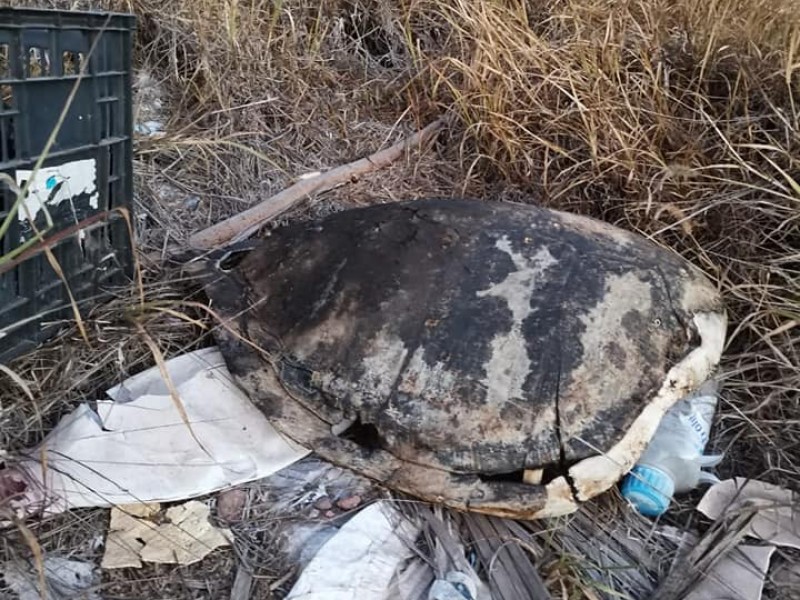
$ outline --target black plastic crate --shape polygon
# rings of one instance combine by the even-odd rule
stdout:
[[[55,332],[53,322],[73,315],[67,290],[41,250],[30,249],[10,263],[7,257],[36,235],[28,216],[39,231],[44,232],[50,215],[52,226],[44,236],[64,272],[65,278],[81,312],[106,297],[114,288],[131,280],[133,259],[127,225],[117,208],[132,209],[132,133],[131,56],[135,17],[123,14],[0,8],[0,169],[21,187],[30,180],[29,190],[23,205],[0,241],[0,282],[0,362],[5,362],[35,347]],[[75,84],[80,79],[78,90],[41,169],[32,177],[32,170],[43,151]],[[0,181],[0,224],[5,220],[17,197],[6,182]]]

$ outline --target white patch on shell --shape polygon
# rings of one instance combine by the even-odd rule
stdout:
[[[492,403],[501,403],[507,400],[522,397],[522,386],[530,370],[530,361],[522,328],[523,321],[532,313],[531,300],[536,290],[536,281],[540,279],[546,270],[557,262],[546,248],[542,248],[533,256],[529,258],[514,251],[508,238],[504,236],[495,243],[497,248],[510,256],[517,270],[508,274],[504,280],[485,290],[477,292],[478,297],[492,296],[505,300],[512,314],[512,323],[509,331],[497,334],[491,342],[492,354],[490,359],[484,366],[486,376],[482,382],[487,388],[487,402]]]
[[[641,280],[637,274],[628,272],[621,275],[609,275],[605,281],[607,289],[601,302],[586,314],[581,316],[581,321],[586,327],[586,332],[581,338],[581,343],[584,348],[592,351],[601,353],[605,343],[614,332],[622,328],[623,317],[631,310],[636,310],[642,313],[648,313],[652,306],[651,285]],[[599,323],[605,327],[598,327]]]
[[[387,334],[385,330],[381,330],[371,343],[370,350],[362,361],[364,372],[359,388],[372,390],[377,397],[388,398],[403,366],[408,350],[403,342],[399,337]]]
[[[578,388],[580,392],[591,391],[591,410],[581,410],[586,404],[586,398],[562,398],[561,409],[562,436],[566,442],[575,432],[582,431],[590,419],[595,418],[596,414],[614,405],[622,390],[634,386],[631,380],[639,377],[643,369],[641,352],[637,352],[636,341],[623,325],[624,318],[631,310],[647,316],[652,307],[651,285],[643,280],[635,273],[628,272],[621,275],[610,275],[605,279],[606,290],[601,302],[579,318],[585,328],[580,340],[583,351],[582,363],[570,375],[569,382],[584,382]],[[624,351],[623,363],[616,365],[607,348],[611,342],[617,343]],[[653,343],[666,343],[666,336],[653,337]]]
[[[399,391],[415,396],[440,398],[449,396],[452,392],[456,379],[455,374],[447,369],[443,362],[438,362],[430,366],[424,359],[425,349],[421,346],[416,349],[404,371],[402,378],[398,386]]]
[[[604,221],[582,215],[560,211],[551,211],[560,218],[563,223],[569,227],[582,233],[600,235],[612,240],[621,247],[626,247],[634,243],[635,237],[629,232]]]
[[[693,318],[702,343],[669,371],[658,393],[635,420],[623,438],[606,453],[585,459],[571,467],[569,471],[578,492],[578,499],[584,501],[596,496],[610,488],[626,473],[631,469],[651,439],[664,414],[678,401],[699,387],[710,375],[719,362],[724,346],[727,322],[724,312],[699,312]]]

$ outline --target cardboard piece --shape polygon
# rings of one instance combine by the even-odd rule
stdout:
[[[154,520],[160,510],[158,505],[144,504],[114,507],[111,512],[111,521],[101,565],[105,569],[142,567],[142,562],[188,565],[201,560],[216,548],[229,545],[231,541],[231,534],[228,530],[215,528],[209,521],[210,509],[206,504],[195,500],[167,509],[164,522]]]

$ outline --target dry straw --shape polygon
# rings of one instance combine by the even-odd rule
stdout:
[[[318,206],[281,217],[292,219],[371,202],[426,195],[461,195],[527,201],[594,216],[642,234],[688,258],[719,284],[729,309],[731,326],[722,368],[724,393],[711,451],[727,451],[721,474],[753,476],[797,489],[800,473],[800,139],[800,13],[794,0],[335,0],[313,3],[308,0],[107,0],[104,6],[136,12],[139,17],[136,52],[140,97],[158,96],[167,135],[136,142],[138,244],[152,260],[143,260],[143,292],[122,293],[115,303],[82,313],[91,348],[79,342],[73,322],[54,343],[8,366],[18,377],[1,373],[0,445],[13,450],[37,441],[65,410],[154,362],[137,328],[143,327],[166,359],[208,341],[215,320],[192,302],[205,302],[195,282],[178,278],[157,262],[167,248],[184,246],[191,234],[247,208],[294,183],[300,175],[351,162],[399,140],[438,117],[447,117],[449,125],[434,151],[322,194]],[[612,545],[619,536],[601,531],[605,519],[626,522],[623,509],[611,496],[580,517],[542,526],[535,536],[547,551],[541,563],[543,576],[555,597],[639,597],[669,563],[608,566],[598,551],[582,555],[579,547],[595,537],[614,547],[615,556],[636,562],[629,549]],[[136,597],[225,596],[226,575],[212,582],[201,571],[229,572],[230,555],[221,554],[218,563],[205,562],[199,571],[155,569],[114,575],[114,591]],[[101,519],[90,513],[30,527],[45,552],[78,548],[102,529]],[[633,520],[626,531],[654,545],[650,524]],[[672,515],[681,528],[696,523],[689,502]],[[22,552],[24,540],[2,542],[6,557]],[[87,2],[60,3],[85,9]],[[273,581],[282,575],[263,571]]]

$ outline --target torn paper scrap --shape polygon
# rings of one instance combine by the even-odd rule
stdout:
[[[197,500],[167,509],[164,523],[153,520],[159,511],[158,505],[131,505],[112,508],[110,525],[101,566],[105,569],[141,567],[143,562],[188,565],[199,561],[217,548],[229,545],[232,538],[229,530],[214,527],[209,520],[210,508]]]
[[[0,573],[7,587],[18,595],[19,600],[63,600],[67,598],[80,598],[84,600],[100,600],[100,596],[90,589],[100,584],[100,573],[93,564],[87,562],[72,560],[57,556],[47,555],[42,562],[45,578],[45,593],[41,594],[39,572],[33,561],[10,561],[0,565]]]
[[[141,504],[124,505],[112,508],[108,534],[106,538],[104,554],[101,563],[102,568],[107,569],[133,567],[137,568],[142,566],[141,558],[141,551],[145,544],[144,537],[157,526],[151,519],[157,515],[160,509],[160,504]]]
[[[419,531],[418,527],[405,518],[387,502],[381,501],[369,505],[354,516],[331,538],[324,544],[302,572],[286,600],[389,600],[391,594],[389,585],[400,565],[414,554],[414,539]]]
[[[758,546],[740,545],[729,552],[722,558],[715,565],[683,600],[715,600],[719,599],[742,600],[760,600],[771,557],[776,548],[772,546]]]
[[[735,478],[726,480],[712,486],[701,499],[697,509],[714,521],[724,514],[747,508],[758,508],[757,512],[748,528],[747,535],[773,544],[800,549],[800,497],[789,490],[761,481],[742,478]]]
[[[25,494],[28,514],[41,510],[52,513],[70,508],[184,500],[265,477],[297,461],[310,452],[278,433],[255,406],[234,383],[218,350],[213,346],[167,361],[166,365],[200,446],[183,420],[156,366],[107,392],[117,401],[98,401],[96,412],[84,404],[65,417],[46,438],[41,447],[29,451],[15,467],[26,474],[30,484]]]

